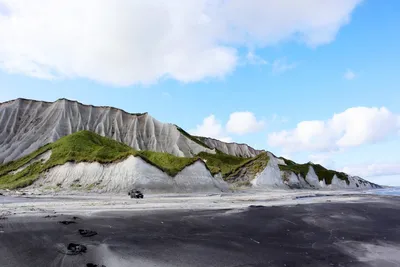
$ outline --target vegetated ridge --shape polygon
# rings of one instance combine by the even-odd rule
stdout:
[[[321,165],[312,163],[298,164],[282,157],[278,158],[270,152],[255,149],[245,144],[227,143],[211,138],[191,135],[177,125],[159,122],[146,113],[133,114],[111,107],[96,107],[65,99],[61,99],[54,102],[47,102],[21,99],[0,103],[0,165],[0,188],[16,188],[28,186],[57,166],[64,166],[68,163],[98,163],[105,167],[125,161],[130,157],[137,158],[172,178],[195,163],[197,167],[184,172],[191,177],[191,183],[195,183],[196,174],[203,177],[203,182],[209,185],[215,183],[221,188],[218,176],[234,187],[245,187],[312,188],[365,188],[378,186],[363,179],[325,168]],[[136,162],[143,172],[131,174],[143,183],[144,179],[153,179],[146,176],[145,165]],[[78,165],[86,170],[85,175],[91,175],[87,165]],[[157,175],[171,183],[166,176],[152,170]],[[132,167],[125,166],[128,172],[133,172]],[[183,184],[179,184],[173,188],[179,190]],[[99,171],[103,172],[102,167],[96,165]],[[69,169],[76,165],[68,164]],[[119,175],[113,168],[114,175]],[[209,177],[217,177],[215,181]],[[178,176],[184,180],[184,176]]]

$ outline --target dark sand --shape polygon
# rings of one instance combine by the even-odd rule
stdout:
[[[400,235],[400,202],[398,198],[383,197],[382,202],[352,203],[331,203],[268,207],[250,207],[244,210],[180,211],[141,211],[100,213],[95,216],[74,218],[70,216],[44,217],[21,217],[9,216],[5,219],[0,219],[0,267],[85,266],[90,263],[111,267],[138,266],[233,266],[237,267],[252,266],[375,266],[383,267],[400,266]],[[81,255],[66,255],[62,253],[70,242],[87,246],[87,251]],[[78,229],[94,230],[99,234],[89,237],[83,237],[79,234]],[[72,220],[77,223],[66,225],[57,222],[63,220]]]

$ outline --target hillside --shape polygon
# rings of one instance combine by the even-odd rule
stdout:
[[[81,188],[88,190],[123,191],[132,186],[140,187],[154,191],[172,192],[211,191],[225,191],[229,186],[260,186],[284,188],[309,188],[330,187],[334,188],[359,187],[373,187],[376,186],[364,180],[326,169],[319,165],[311,165],[297,164],[289,160],[277,158],[269,152],[264,152],[252,158],[245,158],[229,155],[218,151],[214,154],[200,151],[195,157],[179,157],[166,153],[150,151],[137,151],[125,144],[89,131],[79,131],[44,146],[26,156],[14,161],[0,165],[0,188],[7,188],[11,189],[29,186],[33,184],[40,187]]]
[[[167,153],[182,157],[192,157],[201,152],[215,153],[214,146],[226,153],[234,156],[247,157],[255,156],[248,152],[255,150],[245,145],[226,144],[223,149],[221,144],[217,146],[207,144],[187,133],[179,127],[173,124],[160,122],[146,113],[131,114],[119,109],[108,107],[85,105],[78,102],[65,99],[60,99],[54,102],[48,102],[23,99],[17,99],[0,104],[0,163],[6,163],[30,154],[46,144],[54,142],[64,136],[83,130],[87,130],[123,143],[136,150],[144,150]]]
[[[48,102],[20,99],[11,101],[0,104],[0,163],[8,162],[29,154],[47,143],[52,143],[64,136],[83,130],[91,131],[123,143],[136,150],[145,150],[168,153],[173,155],[190,157],[202,151],[213,153],[210,149],[189,138],[180,132],[174,124],[161,123],[146,113],[140,114],[131,114],[112,107],[98,107],[86,105],[73,101],[62,99],[52,102]]]
[[[229,155],[233,155],[243,157],[254,157],[265,151],[261,150],[257,150],[251,147],[246,144],[242,144],[232,143],[223,142],[219,140],[207,137],[203,137],[197,136],[196,138],[203,142],[203,143],[209,147],[209,148],[218,150],[224,153]]]

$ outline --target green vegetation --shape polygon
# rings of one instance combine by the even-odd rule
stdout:
[[[284,157],[280,157],[278,158],[284,160],[285,164],[289,166],[294,165],[299,165],[297,164],[293,161],[285,158]]]
[[[267,153],[263,152],[264,153],[261,153],[255,157],[247,159],[248,160],[242,163],[244,164],[239,165],[224,177],[227,180],[234,180],[238,175],[239,177],[239,173],[244,167],[246,172],[246,173],[253,177],[265,169],[269,161],[269,157]]]
[[[283,159],[287,165],[279,165],[280,170],[283,171],[291,171],[297,174],[297,175],[301,175],[305,178],[308,173],[310,165],[311,166],[312,166],[314,170],[320,181],[324,180],[327,185],[331,183],[333,178],[335,174],[339,179],[344,180],[348,184],[350,183],[346,174],[344,173],[338,172],[331,170],[329,170],[318,164],[309,163],[303,164],[297,164],[292,161],[285,159],[281,157],[281,159]]]
[[[264,152],[253,158],[245,158],[228,155],[216,150],[215,154],[203,152],[192,158],[179,157],[166,153],[147,151],[136,151],[129,146],[109,138],[103,137],[92,132],[88,131],[81,131],[61,138],[55,142],[44,146],[32,153],[15,161],[0,166],[0,189],[8,188],[13,189],[27,186],[31,184],[39,178],[40,174],[55,166],[64,164],[68,162],[97,162],[105,164],[123,160],[132,155],[141,158],[145,161],[173,177],[183,169],[188,166],[201,159],[213,175],[221,173],[223,178],[230,182],[237,183],[241,186],[249,185],[249,181],[235,179],[240,176],[247,177],[253,177],[264,169],[268,163],[269,159],[268,154]],[[349,184],[348,178],[346,174],[326,169],[320,165],[311,163],[303,164],[299,164],[281,157],[287,165],[279,165],[280,169],[287,172],[291,171],[306,177],[310,166],[312,166],[320,180],[324,180],[326,184],[330,184],[335,173],[338,178],[344,180]],[[51,149],[51,156],[46,162],[40,161],[32,163],[32,160]],[[180,128],[176,127],[182,133],[201,145],[208,147],[200,140],[191,136]],[[97,185],[88,185],[86,189],[91,189]],[[23,167],[21,171],[14,173],[13,172]],[[75,187],[80,187],[78,180]]]
[[[221,173],[223,177],[226,177],[244,164],[253,159],[251,158],[244,158],[228,155],[218,151],[216,154],[212,154],[204,152],[199,153],[197,156],[206,162],[206,166],[209,168],[210,172],[214,175],[218,173]]]
[[[319,178],[319,180],[325,180],[326,184],[331,184],[333,178],[336,173],[337,178],[346,181],[347,184],[350,184],[350,182],[347,175],[344,173],[331,170],[329,170],[325,168],[319,164],[312,164],[313,167],[316,173]]]
[[[167,173],[167,174],[171,176],[175,176],[175,175],[186,167],[192,164],[198,160],[198,158],[191,158],[179,157],[166,153],[147,151],[138,151],[133,154],[142,158],[143,160]]]
[[[88,131],[81,131],[61,138],[55,142],[45,146],[27,156],[15,161],[0,166],[0,189],[6,188],[13,189],[27,186],[33,183],[39,176],[39,174],[55,166],[64,164],[67,162],[92,162],[109,163],[118,161],[126,158],[131,155],[140,157],[145,161],[172,176],[174,176],[185,167],[194,163],[199,158],[188,158],[178,157],[165,153],[146,151],[136,151],[124,144]],[[45,162],[35,162],[16,174],[12,174],[12,172],[22,167],[35,158],[48,150],[52,151],[50,159]]]
[[[202,141],[205,139],[201,140],[200,138],[196,137],[193,136],[188,133],[181,128],[179,126],[175,125],[177,129],[180,133],[196,143],[204,147],[212,150],[212,148],[207,145]]]
[[[23,157],[16,161],[9,162],[0,166],[0,177],[12,171],[14,171],[31,161],[33,159],[42,154],[50,149],[51,149],[51,145],[47,144],[34,152],[28,155]]]

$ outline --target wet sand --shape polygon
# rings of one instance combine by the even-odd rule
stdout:
[[[223,209],[153,209],[102,211],[90,214],[82,212],[63,214],[43,210],[29,216],[8,211],[3,207],[0,223],[0,267],[27,266],[86,266],[90,263],[100,266],[114,267],[137,266],[242,266],[376,266],[383,267],[400,266],[400,197],[378,197],[362,196],[356,201],[343,201],[327,200],[321,195],[315,203],[309,203],[307,198],[294,200],[284,205],[272,205],[264,206],[257,202],[246,203],[246,207]],[[85,245],[88,251],[78,255],[65,255],[66,247],[70,242]],[[83,237],[79,234],[78,229],[87,229],[97,232],[93,237]],[[58,222],[63,220],[75,222],[67,225]]]

